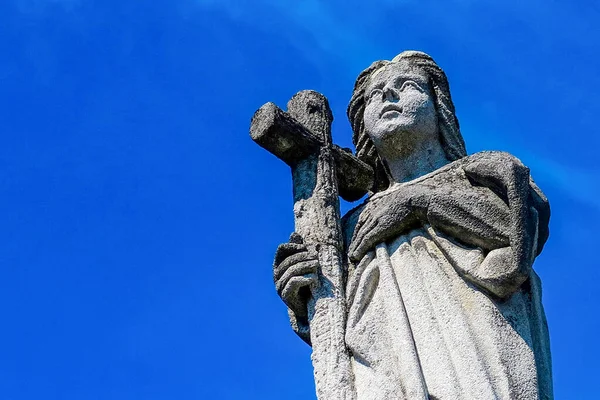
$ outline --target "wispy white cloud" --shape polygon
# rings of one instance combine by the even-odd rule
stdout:
[[[568,197],[594,207],[600,212],[600,170],[586,170],[569,166],[562,165],[552,160],[533,156],[529,158],[529,165],[531,169],[538,171],[542,179],[549,184],[554,186],[561,190]]]
[[[345,73],[354,75],[371,62],[403,49],[387,49],[384,40],[358,28],[350,22],[342,20],[329,1],[309,0],[298,2],[275,0],[256,0],[249,2],[230,0],[196,0],[201,6],[217,8],[228,14],[230,18],[252,24],[259,28],[263,28],[264,20],[247,18],[248,14],[256,16],[255,7],[263,7],[271,19],[277,19],[290,29],[280,31],[300,52],[327,76],[332,72],[324,70],[323,54],[336,59],[345,67]],[[462,48],[469,47],[472,56],[486,60],[486,65],[501,65],[504,79],[511,80],[516,87],[518,81],[529,78],[531,74],[518,63],[506,62],[508,42],[486,40],[473,34],[473,24],[480,23],[481,3],[471,0],[454,0],[437,9],[424,7],[419,11],[427,25],[444,36],[444,43],[461,43]],[[520,154],[534,171],[537,179],[548,183],[559,189],[569,197],[593,206],[600,210],[600,171],[589,171],[562,164],[550,158],[540,156],[531,150],[514,149],[514,143],[507,147],[502,145],[497,148],[511,149]],[[526,30],[539,39],[540,51],[552,50],[548,43],[551,39],[544,36],[549,26],[566,18],[572,22],[568,25],[578,28],[577,32],[566,32],[567,37],[562,37],[563,44],[577,42],[576,38],[589,32],[589,24],[574,21],[581,17],[576,11],[565,6],[554,4],[552,9],[540,14],[544,8],[533,5],[499,5],[492,7],[505,18],[522,23]],[[397,2],[381,1],[372,6],[380,8],[382,21]],[[487,133],[485,141],[502,142],[501,136]],[[478,142],[472,147],[485,147]],[[461,110],[461,115],[468,114],[468,110]]]
[[[243,2],[232,0],[195,0],[201,5],[206,7],[217,8],[221,11],[227,13],[230,18],[251,24],[260,29],[264,29],[265,23],[255,11],[258,6],[265,10],[265,19],[276,20],[291,29],[279,29],[278,33],[286,35],[286,39],[298,49],[309,60],[317,67],[321,67],[323,63],[321,59],[324,55],[336,58],[345,65],[351,66],[358,65],[362,68],[366,67],[364,60],[375,60],[383,51],[380,45],[366,34],[359,32],[353,27],[340,21],[334,10],[330,8],[327,2],[319,0],[308,0],[297,2],[291,2],[276,0],[255,0],[251,2]]]

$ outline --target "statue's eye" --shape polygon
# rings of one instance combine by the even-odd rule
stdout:
[[[420,91],[422,90],[420,86],[414,81],[410,80],[406,80],[402,85],[400,89],[400,91],[403,91],[407,89],[415,89]]]
[[[380,89],[373,89],[369,94],[367,100],[367,101],[371,101],[373,99],[377,97],[381,98],[383,93],[384,92]]]

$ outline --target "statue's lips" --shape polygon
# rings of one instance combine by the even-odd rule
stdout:
[[[380,117],[383,117],[386,113],[391,112],[403,113],[402,112],[402,107],[399,106],[395,104],[390,104],[383,107],[380,114]]]

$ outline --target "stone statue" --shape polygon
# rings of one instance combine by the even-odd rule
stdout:
[[[293,167],[296,233],[277,249],[273,273],[277,291],[287,305],[293,329],[312,347],[318,399],[432,399],[553,399],[548,329],[541,301],[541,284],[531,265],[548,238],[549,203],[520,161],[505,152],[482,152],[467,156],[445,74],[431,57],[421,52],[405,51],[390,61],[377,61],[359,75],[348,110],[356,152],[354,156],[332,144],[329,128],[332,118],[326,100],[314,92],[300,92],[289,102],[287,114],[269,103],[256,113],[251,128],[252,138]],[[368,198],[340,219],[338,195],[354,201],[368,190]]]

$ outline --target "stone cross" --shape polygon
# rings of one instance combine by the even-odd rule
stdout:
[[[253,140],[288,164],[292,170],[294,202],[295,230],[303,239],[305,244],[317,253],[320,265],[318,288],[312,288],[313,296],[308,306],[311,341],[313,349],[312,358],[318,399],[323,400],[349,400],[355,397],[352,385],[353,380],[349,354],[344,341],[346,314],[344,288],[344,271],[343,240],[340,223],[339,195],[349,201],[357,200],[371,188],[373,181],[373,170],[349,152],[332,144],[331,125],[333,118],[327,99],[316,91],[301,91],[292,97],[287,106],[288,111],[284,112],[272,103],[265,104],[253,115],[250,132]]]

